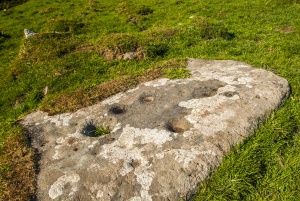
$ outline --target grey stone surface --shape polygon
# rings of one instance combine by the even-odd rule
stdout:
[[[262,119],[271,111],[279,106],[284,98],[289,95],[289,86],[286,80],[270,72],[260,69],[253,68],[245,63],[233,61],[211,61],[192,59],[188,59],[188,68],[191,73],[191,78],[174,80],[160,79],[141,84],[136,88],[123,93],[117,94],[95,105],[74,112],[51,116],[39,110],[21,119],[21,123],[28,132],[32,140],[32,146],[37,149],[41,156],[39,161],[38,188],[37,194],[38,200],[124,200],[137,201],[158,200],[179,200],[189,198],[196,192],[198,186],[221,161],[224,154],[228,153],[232,147],[243,140],[257,126],[258,120]],[[90,137],[94,135],[85,135],[101,124],[111,128],[111,133],[101,137]]]

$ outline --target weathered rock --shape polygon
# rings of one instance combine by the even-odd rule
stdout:
[[[28,29],[24,29],[25,38],[29,38],[31,36],[37,34],[33,31]]]
[[[263,118],[272,110],[278,107],[289,92],[288,81],[262,69],[256,69],[244,63],[232,61],[209,61],[193,59],[188,59],[188,68],[191,73],[191,78],[174,80],[160,79],[141,84],[137,88],[116,95],[96,105],[81,109],[75,112],[52,116],[40,111],[30,114],[22,119],[21,123],[28,131],[31,137],[33,146],[42,154],[39,163],[38,185],[37,196],[39,200],[148,200],[177,200],[188,198],[196,192],[199,182],[203,181],[214,168],[219,165],[224,155],[229,152],[230,148],[243,140],[257,126],[258,120]],[[92,124],[96,127],[105,124],[111,128],[111,133],[103,137],[90,137],[83,134],[83,129],[88,124]],[[177,123],[180,119],[179,133],[173,128],[169,126],[170,122]]]
[[[134,53],[136,52],[128,52],[124,54],[123,57],[124,60],[131,60],[137,58],[136,54]]]
[[[169,121],[169,127],[170,131],[172,131],[177,133],[181,133],[186,131],[191,127],[189,122],[184,118],[174,118]]]

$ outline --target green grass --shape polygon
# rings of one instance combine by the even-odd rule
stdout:
[[[284,200],[299,200],[300,192],[300,187],[298,181],[300,178],[300,166],[299,159],[300,155],[299,114],[297,114],[299,108],[292,108],[291,100],[288,100],[285,107],[280,109],[277,113],[272,113],[265,123],[257,130],[254,136],[250,137],[241,145],[235,148],[224,160],[220,167],[214,173],[212,177],[206,182],[202,186],[196,199],[195,200]]]
[[[101,125],[97,127],[96,126],[95,135],[99,137],[99,136],[103,136],[109,134],[110,133],[110,129],[106,126],[105,125]]]
[[[210,0],[206,1],[184,0],[163,1],[159,0],[139,1],[81,0],[67,1],[63,0],[45,1],[30,0],[21,4],[0,12],[0,184],[1,196],[7,200],[27,200],[34,192],[34,181],[30,168],[34,170],[33,153],[28,147],[25,135],[16,122],[19,118],[39,108],[52,113],[71,111],[96,102],[114,93],[134,87],[137,83],[162,76],[170,78],[187,77],[188,74],[181,64],[188,57],[207,59],[228,59],[242,61],[271,71],[287,79],[291,86],[292,94],[285,104],[268,118],[255,133],[226,157],[221,165],[201,187],[196,200],[298,200],[300,189],[299,182],[300,168],[299,150],[300,100],[299,87],[300,81],[299,71],[300,63],[300,0],[269,0],[265,1],[255,0],[244,1],[230,0]],[[28,39],[24,39],[24,28],[40,33]],[[135,52],[136,56],[134,60],[123,60],[125,52]],[[46,95],[43,91],[46,86],[49,90]]]
[[[110,128],[104,123],[105,124],[96,125],[92,120],[88,122],[87,123],[84,127],[81,132],[82,134],[91,137],[98,137],[106,135],[110,133]]]
[[[28,1],[29,0],[2,0],[0,3],[0,8],[1,10],[8,9],[15,6],[22,4]]]

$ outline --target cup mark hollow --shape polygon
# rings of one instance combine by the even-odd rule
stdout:
[[[97,127],[92,123],[94,122],[87,122],[87,124],[82,128],[82,132],[81,133],[86,136],[91,137],[97,137],[96,132]]]
[[[126,112],[126,107],[127,106],[123,105],[116,104],[112,106],[109,111],[111,111],[109,112],[115,115],[119,115],[122,114]]]
[[[150,103],[154,101],[156,99],[154,97],[150,95],[148,95],[140,97],[140,102],[143,103]]]

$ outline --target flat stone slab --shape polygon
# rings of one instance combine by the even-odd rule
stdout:
[[[123,93],[117,94],[95,105],[71,113],[49,116],[45,112],[39,111],[29,114],[21,120],[21,124],[28,132],[32,140],[32,145],[40,153],[37,196],[38,200],[125,200],[134,201],[163,200],[179,200],[190,198],[197,190],[199,183],[207,178],[214,168],[220,164],[224,155],[229,152],[232,147],[240,142],[255,129],[259,121],[280,105],[282,101],[289,93],[289,85],[286,80],[270,72],[260,69],[253,68],[245,63],[233,61],[212,61],[193,59],[188,59],[188,69],[191,73],[191,78],[174,80],[160,79],[141,84],[136,88]],[[95,137],[94,130],[98,127],[103,125],[110,128],[111,132],[107,136]]]

